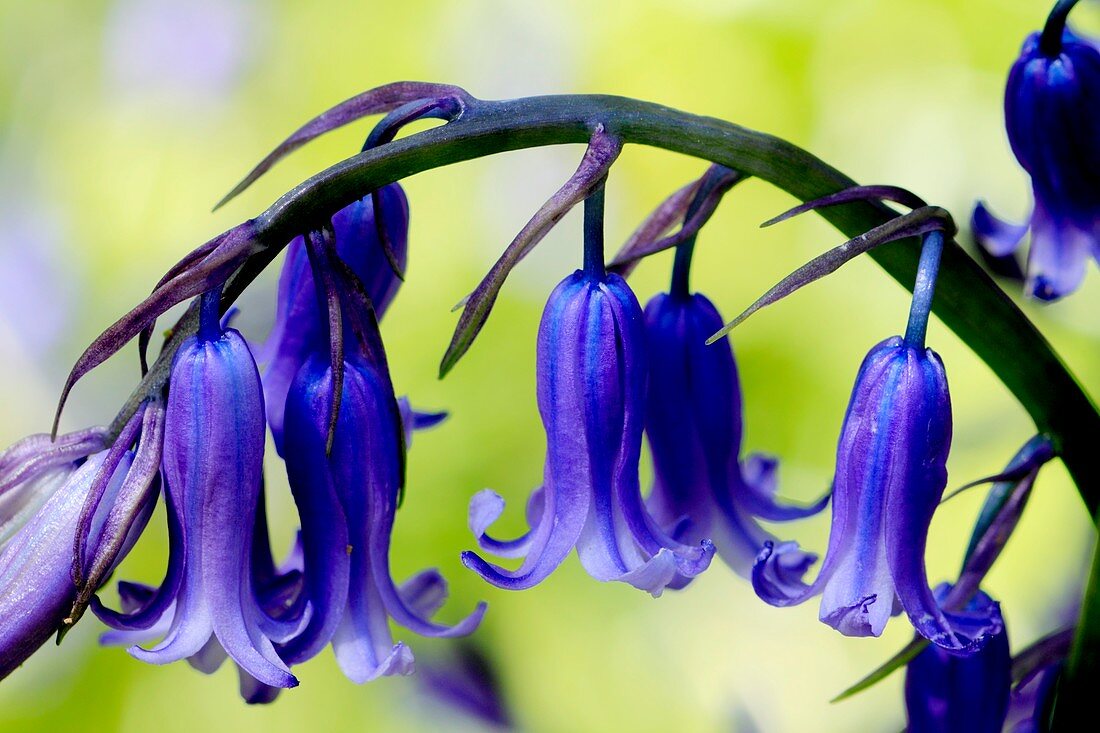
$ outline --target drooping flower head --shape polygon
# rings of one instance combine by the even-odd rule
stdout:
[[[586,235],[586,267],[565,278],[550,295],[540,324],[537,346],[537,392],[539,412],[546,432],[547,448],[543,484],[528,500],[529,532],[514,541],[502,542],[484,533],[503,511],[503,498],[488,489],[474,496],[470,506],[470,525],[482,549],[503,557],[525,558],[514,572],[489,563],[473,552],[463,553],[463,562],[495,586],[515,590],[530,588],[546,578],[575,547],[586,572],[601,581],[621,580],[657,596],[680,576],[690,578],[706,569],[715,550],[708,540],[692,546],[674,540],[649,514],[641,498],[638,469],[644,418],[647,365],[644,316],[636,298],[623,278],[603,271],[601,235],[598,258]]]
[[[742,439],[742,399],[736,363],[728,338],[707,346],[705,341],[725,323],[710,300],[701,294],[691,294],[675,274],[671,293],[656,295],[645,308],[646,332],[650,367],[646,405],[646,431],[654,463],[655,481],[647,505],[655,519],[664,527],[675,530],[676,539],[693,544],[711,538],[719,556],[740,575],[749,577],[756,556],[767,541],[776,539],[753,518],[781,521],[810,516],[825,507],[828,496],[808,507],[782,505],[775,500],[777,460],[761,455],[751,455],[743,464],[740,458]]]
[[[906,669],[905,690],[908,730],[914,733],[1000,733],[1008,711],[1012,664],[1007,633],[1002,627],[980,650],[968,655],[954,654],[934,645],[928,646],[909,663]],[[987,594],[979,592],[963,610],[982,618],[999,614],[995,604]],[[937,600],[942,603],[951,587],[944,583],[936,589]]]
[[[171,547],[166,579],[146,603],[132,613],[118,614],[100,606],[95,609],[105,623],[121,630],[136,632],[133,641],[154,627],[166,628],[164,638],[152,648],[130,647],[131,654],[145,661],[160,664],[187,658],[200,670],[212,673],[228,655],[254,679],[273,687],[287,688],[298,684],[285,662],[277,655],[273,641],[285,640],[296,631],[296,622],[273,617],[257,595],[252,566],[253,536],[261,487],[265,432],[263,393],[258,371],[244,338],[234,329],[223,329],[218,320],[218,290],[204,296],[199,332],[183,344],[174,359],[165,418],[163,468]]]
[[[880,636],[897,602],[920,634],[939,646],[956,651],[975,650],[1000,629],[999,618],[976,619],[940,610],[929,587],[924,562],[928,529],[947,482],[946,462],[951,442],[952,420],[946,373],[938,354],[923,346],[943,241],[942,231],[926,234],[906,336],[887,338],[872,349],[859,368],[838,443],[828,550],[817,578],[808,586],[800,579],[810,565],[794,543],[766,544],[752,572],[756,592],[771,605],[792,605],[822,592],[820,619],[848,636]]]
[[[403,643],[394,644],[387,619],[425,636],[460,636],[473,632],[485,611],[484,603],[457,625],[449,627],[428,620],[446,598],[446,583],[436,570],[425,571],[398,588],[391,577],[389,558],[390,539],[404,479],[405,423],[392,386],[377,324],[364,291],[346,279],[354,274],[338,262],[338,255],[327,235],[307,242],[315,281],[325,284],[318,300],[330,306],[328,326],[320,318],[319,307],[312,311],[318,323],[309,353],[290,386],[285,409],[284,448],[288,477],[301,520],[303,564],[303,592],[309,616],[302,630],[280,648],[281,657],[293,665],[309,659],[331,642],[341,669],[351,680],[362,683],[383,675],[411,673],[413,656]]]
[[[1005,95],[1006,130],[1015,157],[1031,177],[1034,205],[1028,227],[1000,221],[979,202],[972,221],[978,241],[996,257],[1013,252],[1029,227],[1031,233],[1027,272],[1027,293],[1042,300],[1055,300],[1074,291],[1080,285],[1090,257],[1100,258],[1100,48],[1065,28],[1066,16],[1074,3],[1061,2],[1054,9],[1043,32],[1029,36],[1009,74]]]

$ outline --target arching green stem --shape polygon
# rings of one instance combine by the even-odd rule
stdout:
[[[323,220],[371,190],[421,171],[497,153],[547,145],[587,143],[598,123],[624,142],[657,147],[721,164],[772,183],[804,202],[856,185],[854,181],[801,148],[783,140],[710,117],[703,117],[628,98],[594,95],[534,97],[505,101],[473,101],[461,119],[355,155],[308,179],[283,196],[255,220],[257,244],[262,251],[251,257],[227,286],[225,298],[231,301],[305,224]],[[1039,432],[1049,433],[1091,512],[1100,507],[1100,454],[1095,449],[1095,436],[1100,434],[1100,413],[1042,335],[1012,301],[956,243],[945,242],[933,312],[988,365],[1031,415]],[[898,215],[887,207],[866,201],[825,208],[818,212],[846,236],[856,236]],[[914,282],[920,251],[918,240],[911,238],[877,248],[870,256],[905,287]],[[153,368],[135,396],[148,394],[166,370]],[[170,360],[178,340],[173,338],[159,358]]]

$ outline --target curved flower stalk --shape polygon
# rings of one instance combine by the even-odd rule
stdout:
[[[91,518],[85,546],[92,561],[98,561],[107,554],[113,562],[126,553],[148,517],[151,504],[130,517],[130,522],[111,521],[114,502],[120,497],[134,454],[125,450],[115,464],[108,464],[102,429],[93,429],[61,436],[54,443],[44,434],[24,439],[0,455],[0,643],[0,678],[6,677],[63,625],[79,591],[72,578],[73,549],[84,505],[95,483],[104,477],[103,502]],[[104,550],[117,542],[117,551]]]
[[[1053,10],[1042,33],[1029,35],[1009,74],[1005,95],[1005,118],[1009,142],[1018,161],[1031,178],[1034,206],[1028,225],[1017,225],[998,219],[979,201],[972,220],[976,241],[995,257],[1005,257],[1016,250],[1028,229],[1031,233],[1027,269],[1026,292],[1042,300],[1056,300],[1078,289],[1090,257],[1100,260],[1100,61],[1100,48],[1065,28],[1066,19],[1075,2],[1059,2]]]
[[[549,297],[539,329],[537,387],[539,412],[548,438],[543,485],[528,501],[529,533],[505,543],[486,535],[486,529],[503,513],[504,499],[487,489],[470,500],[470,526],[482,549],[504,557],[524,557],[521,566],[513,572],[489,563],[473,552],[463,552],[463,563],[497,587],[513,590],[531,588],[547,577],[575,546],[585,571],[600,581],[624,581],[657,597],[680,577],[693,578],[708,567],[715,548],[707,539],[694,546],[678,542],[661,529],[642,503],[638,472],[645,406],[646,362],[644,316],[634,294],[621,276],[605,273],[602,258],[602,188],[586,205],[586,267],[565,278]]]
[[[358,277],[381,319],[393,299],[401,282],[386,253],[386,240],[400,273],[406,267],[409,217],[408,200],[399,184],[390,184],[342,209],[331,219],[336,252]],[[274,329],[262,350],[260,361],[269,361],[263,377],[267,416],[277,450],[283,451],[283,413],[290,384],[310,353],[312,343],[322,337],[319,332],[324,322],[317,317],[318,296],[309,264],[304,238],[298,236],[288,245],[285,262],[280,277]],[[381,215],[376,217],[376,201]]]
[[[928,647],[910,662],[906,670],[905,690],[908,730],[912,733],[1000,733],[1008,712],[1011,683],[1011,660],[1007,633],[1003,627],[983,648],[969,655],[954,654],[934,645]],[[980,618],[999,617],[998,605],[986,594],[980,591],[963,610]],[[944,583],[935,590],[936,599],[943,603],[951,587]]]
[[[147,630],[170,619],[163,639],[150,649],[130,647],[131,655],[157,665],[188,658],[202,671],[214,671],[227,654],[251,676],[272,687],[292,687],[298,683],[276,651],[273,642],[284,640],[295,632],[295,624],[271,617],[257,596],[252,575],[252,543],[261,484],[265,425],[262,389],[256,365],[243,337],[233,329],[223,330],[218,319],[219,290],[203,296],[203,328],[182,347],[175,358],[165,418],[163,469],[172,544],[166,580],[145,606],[130,615],[100,613],[102,620],[122,630]]]

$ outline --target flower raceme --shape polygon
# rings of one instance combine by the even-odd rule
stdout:
[[[502,514],[504,502],[490,489],[476,494],[470,505],[470,525],[482,549],[503,557],[523,557],[523,562],[515,572],[491,564],[472,552],[463,553],[463,562],[495,586],[513,590],[529,588],[544,580],[575,547],[586,572],[601,581],[625,581],[656,596],[679,578],[692,578],[707,568],[715,549],[708,539],[692,545],[679,542],[661,528],[642,503],[638,471],[644,416],[647,361],[643,313],[632,291],[620,276],[585,269],[566,277],[550,295],[539,330],[537,388],[539,410],[548,439],[543,485],[532,494],[526,511],[531,529],[517,540],[500,541],[486,534],[486,529]]]

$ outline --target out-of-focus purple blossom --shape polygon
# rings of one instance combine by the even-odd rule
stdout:
[[[682,541],[692,545],[711,538],[719,556],[740,575],[749,578],[755,558],[766,542],[776,538],[756,522],[756,516],[776,522],[806,517],[824,508],[829,495],[809,507],[784,506],[775,500],[777,460],[754,454],[743,463],[739,460],[742,440],[742,406],[740,385],[732,348],[727,340],[707,346],[704,341],[725,324],[717,309],[704,295],[675,290],[655,296],[645,309],[649,370],[645,423],[654,463],[655,482],[647,504],[654,518]]]
[[[107,78],[112,88],[127,96],[147,96],[177,104],[183,103],[197,112],[199,107],[225,99],[240,81],[257,48],[257,29],[262,23],[261,4],[245,0],[116,0],[107,15],[104,33]]]
[[[63,217],[54,205],[34,197],[5,181],[0,190],[0,261],[4,262],[0,270],[0,334],[6,332],[16,335],[21,347],[26,349],[35,357],[45,356],[61,337],[73,304],[73,287],[62,263],[64,230],[62,225]],[[7,179],[8,171],[0,171]]]
[[[586,571],[598,580],[627,582],[656,596],[670,585],[699,574],[709,565],[715,548],[708,540],[692,545],[680,543],[659,526],[642,502],[638,471],[644,417],[647,364],[643,313],[632,291],[620,276],[591,272],[588,268],[566,277],[549,298],[539,329],[537,385],[539,410],[548,437],[543,485],[532,494],[526,511],[531,530],[514,541],[498,541],[485,532],[504,510],[503,498],[487,489],[471,499],[469,523],[482,549],[503,557],[525,558],[515,572],[490,564],[473,552],[463,552],[463,562],[495,586],[515,590],[530,588],[545,579],[575,547]]]
[[[269,362],[263,377],[268,418],[277,450],[283,451],[283,414],[290,384],[318,341],[325,338],[324,324],[303,237],[298,237],[288,244],[285,263],[280,276],[274,328],[261,352],[260,360]],[[385,186],[377,192],[382,212],[382,223],[394,261],[392,265],[380,236],[371,195],[359,200],[338,212],[332,220],[336,252],[361,281],[378,317],[382,317],[396,294],[401,282],[394,271],[394,264],[403,272],[407,262],[409,211],[407,199],[401,187],[396,183]]]
[[[512,730],[514,725],[513,717],[503,693],[498,675],[487,653],[480,647],[470,642],[460,642],[448,646],[445,653],[435,655],[419,660],[416,677],[424,694],[448,709],[462,713],[486,727],[496,730]]]
[[[968,655],[955,654],[930,644],[908,664],[906,671],[905,694],[909,733],[1000,733],[1008,711],[1012,664],[1007,633],[1002,627],[980,650]],[[962,611],[982,617],[1000,613],[989,596],[980,591]],[[935,591],[937,602],[943,603],[950,589],[950,585],[942,584]]]
[[[1055,300],[1074,291],[1081,283],[1090,257],[1100,259],[1100,48],[1064,28],[1068,6],[1062,4],[1052,14],[1043,33],[1029,36],[1010,72],[1005,91],[1005,114],[1008,137],[1016,158],[1031,177],[1034,205],[1028,225],[1017,225],[999,220],[980,202],[975,210],[971,225],[978,243],[997,258],[1011,254],[1030,228],[1026,291],[1032,296],[1044,300]]]

